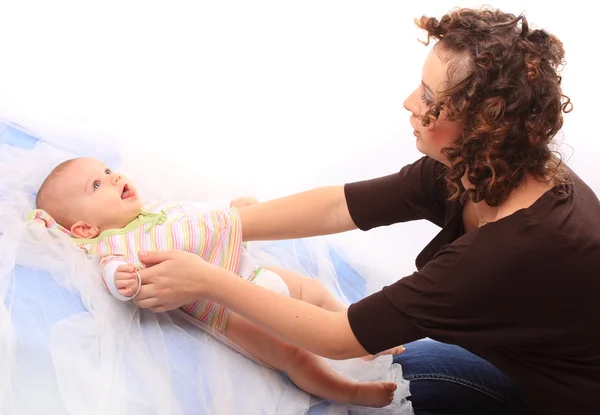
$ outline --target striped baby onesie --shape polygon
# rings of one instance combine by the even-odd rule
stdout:
[[[114,271],[120,263],[130,263],[139,268],[146,267],[138,258],[139,250],[180,250],[197,254],[209,263],[223,267],[234,273],[238,273],[242,247],[242,233],[240,217],[236,209],[224,208],[202,213],[194,212],[182,204],[159,202],[144,204],[141,214],[122,229],[107,230],[96,238],[88,240],[72,238],[74,242],[88,254],[99,258],[101,268],[106,286],[114,285]],[[225,331],[228,309],[208,300],[201,300],[182,307],[183,311],[220,333]],[[69,231],[58,224],[44,211],[36,210],[31,215],[33,219],[43,221],[46,227],[59,230],[70,235]]]

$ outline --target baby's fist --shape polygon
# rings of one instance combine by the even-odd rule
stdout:
[[[139,287],[139,283],[136,272],[137,268],[131,264],[122,264],[116,269],[114,278],[116,287],[120,295],[127,297],[131,297],[135,295],[138,291]]]

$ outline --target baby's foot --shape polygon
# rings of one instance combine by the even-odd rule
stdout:
[[[379,382],[367,382],[357,383],[354,395],[347,403],[349,404],[368,407],[384,407],[388,405],[393,401],[394,393],[397,388],[396,384],[392,382],[385,382],[381,381]]]
[[[405,350],[404,346],[399,346],[395,347],[379,353],[375,355],[371,355],[363,356],[361,359],[365,361],[370,361],[380,356],[387,355],[391,355],[400,354],[404,352]]]

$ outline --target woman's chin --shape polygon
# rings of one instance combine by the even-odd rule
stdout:
[[[423,144],[422,140],[418,135],[416,138],[416,149],[421,153],[425,155],[428,155],[425,147]]]

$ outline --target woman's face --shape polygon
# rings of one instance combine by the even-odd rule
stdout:
[[[462,128],[459,122],[448,120],[446,111],[442,110],[437,120],[432,120],[428,126],[422,126],[422,118],[436,98],[438,91],[442,91],[448,87],[448,77],[447,64],[440,56],[441,52],[440,48],[434,47],[429,54],[423,66],[421,84],[404,100],[404,107],[411,113],[410,122],[415,132],[417,149],[422,153],[445,164],[449,164],[448,160],[441,152],[442,148],[447,147],[455,141],[461,134]]]

